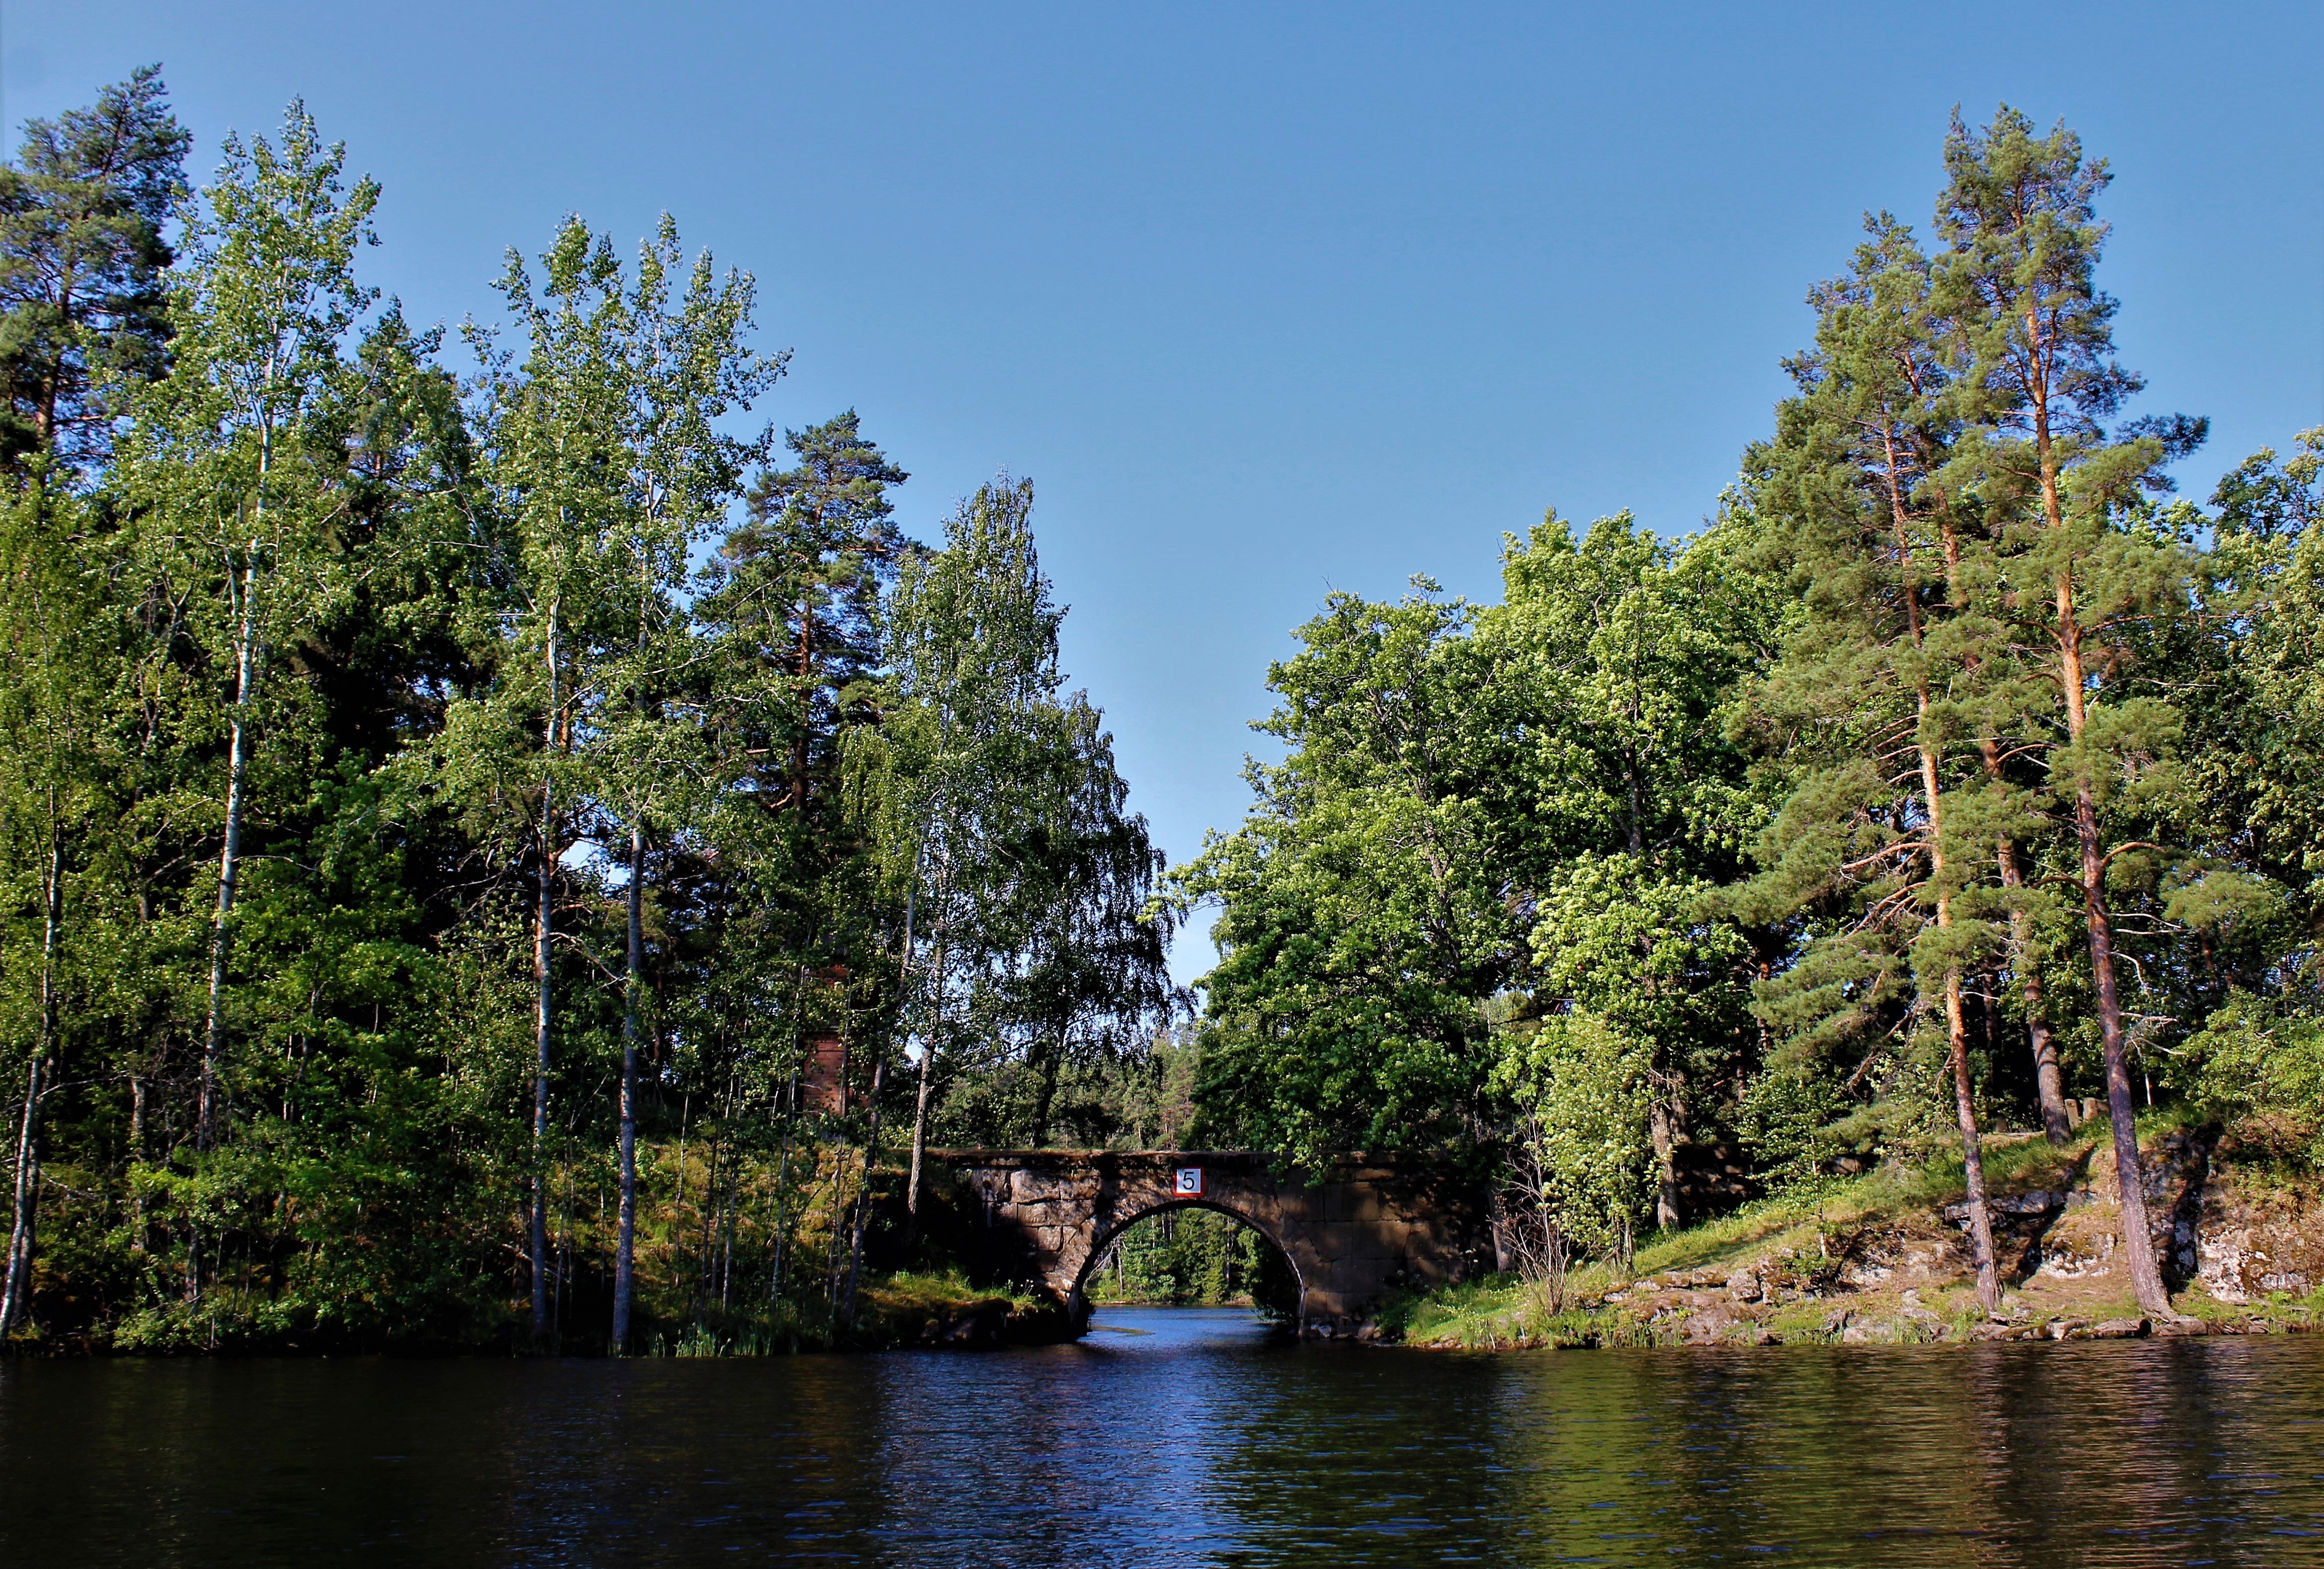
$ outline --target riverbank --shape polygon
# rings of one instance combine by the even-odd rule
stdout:
[[[752,1356],[815,1351],[878,1351],[919,1347],[975,1348],[1057,1344],[1075,1337],[1070,1317],[1061,1307],[1032,1295],[977,1289],[957,1271],[927,1272],[900,1271],[865,1281],[851,1323],[807,1323],[787,1317],[771,1329],[757,1323],[724,1335],[714,1326],[697,1325],[674,1339],[658,1335],[650,1338],[648,1355],[684,1357]]]
[[[2116,1257],[2120,1235],[2112,1155],[2100,1124],[2088,1124],[2061,1149],[2034,1137],[1988,1150],[1987,1178],[2004,1286],[2001,1313],[1988,1317],[1976,1299],[1959,1162],[1882,1171],[1755,1204],[1726,1216],[1648,1241],[1627,1272],[1600,1262],[1573,1268],[1563,1281],[1500,1279],[1406,1294],[1387,1303],[1367,1336],[1425,1348],[1495,1349],[1613,1346],[1969,1343],[1999,1340],[2069,1340],[2161,1335],[2304,1333],[2324,1319],[2324,1185],[2209,1134],[2158,1123],[2142,1140],[2150,1210],[2180,1319],[2156,1322],[2141,1314]]]

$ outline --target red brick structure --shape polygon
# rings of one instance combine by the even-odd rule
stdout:
[[[826,1036],[809,1041],[800,1067],[800,1092],[802,1109],[828,1115],[843,1115],[848,1108],[848,1092],[845,1081],[846,1044],[839,1036]]]

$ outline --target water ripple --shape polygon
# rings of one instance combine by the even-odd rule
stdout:
[[[2281,1565],[2324,1564],[2324,1345],[2306,1341],[2187,1341],[2072,1345],[1461,1355],[1280,1344],[1232,1312],[1112,1310],[1117,1334],[1046,1351],[714,1363],[321,1362],[25,1363],[0,1370],[0,1564],[674,1565],[747,1562],[1083,1569],[1096,1565],[1726,1564]]]

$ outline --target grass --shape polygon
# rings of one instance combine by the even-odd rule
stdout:
[[[1578,1265],[1569,1272],[1561,1298],[1543,1284],[1503,1277],[1398,1295],[1385,1304],[1379,1318],[1384,1336],[1413,1344],[1467,1349],[1672,1344],[1686,1341],[1689,1314],[1717,1312],[1698,1296],[1681,1298],[1674,1276],[1698,1292],[1730,1271],[1751,1268],[1787,1288],[1746,1312],[1721,1296],[1726,1313],[1695,1320],[1692,1343],[1833,1342],[1847,1335],[1888,1344],[1936,1340],[1958,1343],[1987,1327],[1987,1317],[1966,1282],[1935,1280],[1851,1291],[1838,1281],[1842,1260],[1867,1231],[1924,1246],[1952,1236],[1941,1209],[1965,1197],[1965,1174],[1959,1154],[1937,1154],[1915,1168],[1894,1164],[1858,1177],[1828,1179],[1769,1197],[1696,1225],[1655,1234],[1643,1242],[1628,1271],[1603,1260]],[[2083,1180],[2108,1137],[2100,1121],[2087,1124],[2060,1148],[2038,1137],[1989,1144],[1983,1152],[1987,1191],[1996,1197]],[[2306,1298],[2232,1308],[2190,1290],[2183,1310],[2216,1323],[2290,1328],[2324,1322],[2324,1287]],[[2077,1323],[2139,1316],[2126,1289],[2119,1303],[2101,1286],[2065,1304],[2056,1291],[2005,1293],[2005,1308],[2018,1310],[2022,1328],[2070,1314]],[[2167,1111],[2141,1117],[2143,1143],[2177,1129],[2181,1119]]]
[[[1795,1252],[1806,1248],[1822,1252],[1833,1235],[1956,1202],[1966,1196],[1965,1167],[1957,1152],[1938,1152],[1919,1167],[1886,1166],[1860,1177],[1824,1179],[1760,1200],[1692,1227],[1655,1234],[1637,1253],[1636,1274],[1697,1271],[1720,1262],[1741,1262],[1740,1252]],[[2077,1131],[2061,1148],[2039,1139],[1989,1145],[1982,1153],[1987,1193],[1997,1197],[2070,1181],[2098,1147],[2104,1128],[2094,1122]],[[2176,1125],[2175,1119],[2159,1117],[2141,1136]]]

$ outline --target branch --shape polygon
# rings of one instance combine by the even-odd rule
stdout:
[[[2150,849],[2164,855],[2182,854],[2186,852],[2174,851],[2164,846],[2148,841],[2131,841],[2119,846],[2109,851],[2101,858],[2100,867],[2101,876],[2116,856],[2135,849]]]

